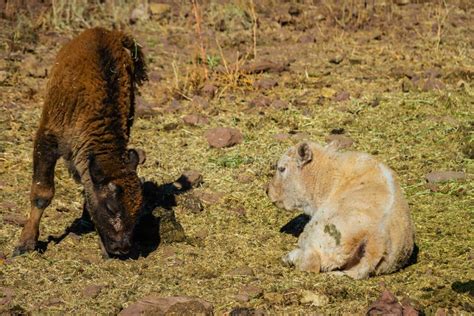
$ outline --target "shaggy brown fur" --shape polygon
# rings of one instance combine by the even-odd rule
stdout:
[[[137,165],[143,161],[138,152],[127,147],[134,116],[134,97],[137,86],[147,79],[145,61],[139,45],[130,37],[119,31],[110,31],[100,28],[94,28],[85,31],[67,44],[60,50],[51,73],[39,128],[34,141],[33,162],[33,178],[31,190],[31,214],[23,229],[19,243],[14,252],[18,254],[34,249],[39,235],[39,223],[44,210],[50,203],[54,195],[54,170],[58,158],[64,158],[75,180],[83,184],[85,195],[85,210],[89,212],[99,234],[106,251],[111,254],[123,254],[129,251],[133,232],[142,200],[141,184],[136,172]]]
[[[288,150],[279,161],[276,173],[270,184],[268,193],[271,200],[279,206],[289,210],[296,209],[302,210],[312,217],[299,238],[298,247],[282,258],[285,262],[302,270],[315,272],[336,270],[353,278],[359,279],[395,271],[406,264],[414,248],[414,234],[408,206],[398,182],[393,171],[368,154],[355,152],[337,153],[337,143],[322,147],[314,143],[304,142]]]

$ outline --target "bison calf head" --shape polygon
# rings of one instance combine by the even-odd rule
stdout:
[[[276,166],[276,171],[271,181],[268,186],[268,195],[273,203],[279,207],[289,210],[301,210],[307,201],[306,194],[309,188],[305,187],[305,178],[309,175],[306,169],[308,170],[313,159],[313,151],[309,143],[301,143],[299,145],[289,148],[285,154],[280,158]]]
[[[137,165],[143,163],[144,159],[142,152],[130,149],[125,160],[118,165],[114,164],[115,170],[111,171],[111,166],[105,167],[106,163],[99,163],[93,155],[89,156],[89,164],[88,168],[92,186],[92,188],[86,188],[86,197],[88,210],[99,234],[102,246],[108,254],[115,255],[123,255],[128,254],[131,249],[134,229],[142,204],[143,197],[141,183],[137,175],[136,170]]]

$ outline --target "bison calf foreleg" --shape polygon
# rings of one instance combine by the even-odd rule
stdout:
[[[55,137],[46,133],[39,131],[36,137],[33,155],[33,176],[30,194],[31,210],[29,218],[25,224],[20,237],[20,241],[14,251],[13,255],[18,255],[35,249],[39,234],[39,224],[44,210],[50,203],[54,195],[54,171],[57,160],[59,158],[57,144]]]

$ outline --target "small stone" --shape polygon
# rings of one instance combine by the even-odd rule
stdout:
[[[350,99],[350,93],[346,91],[340,91],[342,92],[338,92],[334,97],[334,101],[339,102],[345,101]]]
[[[445,89],[446,85],[440,80],[435,78],[430,77],[425,81],[424,82],[421,88],[423,92],[424,91],[439,90],[441,90]]]
[[[210,205],[219,203],[224,196],[225,194],[221,192],[208,192],[203,191],[199,192],[196,192],[196,195],[205,203]]]
[[[213,98],[215,95],[217,91],[217,87],[213,84],[211,83],[206,83],[202,88],[201,90],[201,94],[209,98]]]
[[[272,102],[270,98],[260,95],[256,97],[249,102],[250,106],[257,107],[265,107],[269,106]]]
[[[241,183],[249,183],[253,181],[254,177],[252,174],[247,173],[243,173],[239,172],[236,176],[236,180]]]
[[[197,196],[193,194],[189,194],[185,196],[185,198],[181,201],[180,205],[186,210],[191,212],[192,213],[199,213],[203,211],[204,209],[201,199]]]
[[[262,79],[257,81],[253,83],[254,88],[258,89],[259,90],[267,90],[272,88],[278,85],[278,83],[276,80],[268,78],[264,79]]]
[[[156,295],[150,295],[132,304],[120,312],[118,315],[124,316],[141,315],[194,315],[198,314],[201,315],[213,315],[213,306],[208,302],[202,299],[195,297],[182,296],[166,297],[160,297]]]
[[[367,311],[367,315],[385,315],[389,314],[394,315],[403,315],[403,309],[401,305],[393,294],[386,289],[384,290],[378,299],[373,303],[369,307]]]
[[[315,43],[316,41],[316,37],[312,34],[306,33],[299,38],[299,43],[306,44]]]
[[[447,316],[448,314],[446,310],[447,309],[441,308],[437,308],[436,313],[435,311],[435,316]]]
[[[290,135],[283,133],[279,133],[274,135],[273,134],[273,138],[276,140],[281,142],[286,141],[290,139]]]
[[[319,307],[327,305],[329,303],[329,299],[326,295],[319,293],[309,291],[305,290],[302,295],[301,302],[303,304],[310,304],[313,306]]]
[[[138,22],[139,21],[144,21],[148,19],[149,17],[149,15],[144,5],[142,3],[132,10],[132,11],[129,18],[129,22],[132,24],[134,24]]]
[[[194,95],[192,100],[191,102],[191,106],[193,109],[198,108],[202,108],[204,109],[208,107],[209,106],[209,102],[204,98],[202,96],[196,95]]]
[[[89,285],[85,287],[82,292],[83,296],[87,298],[96,298],[100,293],[104,287],[103,285]]]
[[[178,178],[177,182],[181,184],[185,187],[188,188],[192,187],[196,187],[202,184],[203,182],[203,178],[202,174],[198,171],[189,169],[191,170],[185,170],[182,175]]]
[[[348,136],[336,134],[331,134],[327,136],[326,136],[325,140],[327,143],[336,142],[339,148],[346,148],[350,147],[354,144],[354,140]]]
[[[236,296],[234,297],[236,301],[242,302],[244,303],[249,301],[250,299],[250,297],[248,295],[244,294],[236,294],[238,295],[234,295]]]
[[[243,139],[242,133],[238,129],[232,128],[218,127],[209,130],[204,134],[210,146],[215,148],[219,148],[230,147],[242,143]]]
[[[251,284],[244,286],[240,289],[239,294],[248,296],[250,298],[256,298],[262,296],[263,292],[263,291],[261,288]]]
[[[339,64],[343,61],[344,57],[343,55],[336,55],[332,57],[329,60],[330,63],[338,65]]]
[[[241,266],[237,268],[236,268],[230,272],[230,275],[237,276],[253,276],[254,274],[254,272],[250,267],[246,266]]]
[[[289,106],[288,102],[278,99],[276,99],[271,102],[271,107],[276,109],[279,110],[286,110],[290,107]]]
[[[437,183],[449,181],[466,180],[467,176],[464,172],[450,171],[434,171],[429,173],[425,176],[426,180],[430,183]]]
[[[150,117],[156,114],[156,112],[153,108],[151,104],[144,99],[143,97],[139,96],[136,98],[135,105],[135,112],[138,117]]]
[[[196,126],[208,124],[209,123],[209,119],[207,117],[197,114],[190,114],[183,117],[183,122],[188,125],[192,126]]]
[[[238,207],[234,207],[229,210],[235,213],[240,216],[244,216],[246,215],[246,211],[244,207],[242,206],[236,206]]]
[[[264,60],[262,61],[257,61],[251,64],[242,67],[242,71],[247,73],[252,74],[267,72],[279,73],[288,70],[290,62],[276,62]]]
[[[11,225],[22,226],[26,223],[27,219],[24,215],[17,213],[4,213],[2,217],[3,217],[3,222]]]
[[[178,128],[178,124],[173,122],[172,123],[168,123],[163,126],[163,130],[166,131],[170,131],[174,130]]]
[[[333,89],[325,87],[324,86],[321,90],[321,96],[328,99],[334,97],[336,95],[337,91]]]
[[[180,102],[174,99],[173,99],[170,104],[164,111],[167,113],[175,113],[181,110],[181,106]]]

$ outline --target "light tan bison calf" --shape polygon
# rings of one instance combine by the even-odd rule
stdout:
[[[268,188],[269,197],[277,206],[290,210],[301,210],[312,217],[298,239],[298,247],[283,257],[284,262],[301,270],[314,272],[339,271],[335,274],[344,274],[356,279],[362,279],[370,276],[394,272],[406,264],[414,249],[414,232],[408,206],[398,182],[392,170],[368,154],[355,152],[338,152],[337,144],[333,143],[325,147],[309,142],[303,142],[291,148],[282,156],[277,165],[277,170]]]

